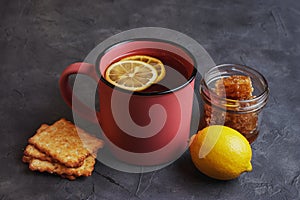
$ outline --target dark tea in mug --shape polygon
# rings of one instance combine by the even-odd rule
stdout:
[[[177,90],[185,84],[189,78],[189,74],[192,74],[187,70],[193,68],[192,63],[179,55],[169,51],[161,49],[146,48],[144,49],[139,49],[125,54],[113,60],[110,64],[111,65],[115,63],[130,57],[135,56],[149,56],[156,59],[160,60],[164,66],[165,70],[165,76],[158,82],[153,84],[147,88],[143,90],[139,91],[139,93],[155,93],[160,94],[172,90]]]

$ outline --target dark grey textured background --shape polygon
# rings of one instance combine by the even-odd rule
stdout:
[[[136,1],[121,0],[117,1],[93,1],[29,0],[19,1],[1,0],[0,5],[0,199],[166,199],[300,199],[300,125],[299,121],[300,83],[300,20],[300,1],[265,1],[261,0],[249,1],[188,1],[148,1],[144,0]],[[55,176],[29,171],[27,166],[21,162],[22,151],[27,142],[41,123],[51,123],[61,117],[72,119],[71,111],[62,100],[59,94],[58,81],[60,74],[67,65],[73,62],[83,60],[90,50],[106,38],[122,31],[142,26],[154,26],[170,28],[185,33],[203,45],[217,63],[242,63],[253,67],[263,73],[269,82],[271,93],[269,102],[264,111],[263,123],[260,136],[253,145],[253,172],[245,174],[233,181],[216,181],[206,177],[196,170],[192,163],[188,151],[173,164],[161,170],[152,173],[138,174],[128,174],[111,169],[98,162],[92,177],[79,179],[71,182]]]

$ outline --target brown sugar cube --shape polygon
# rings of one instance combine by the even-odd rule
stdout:
[[[66,119],[61,119],[45,129],[38,132],[32,137],[29,139],[29,143],[35,147],[41,152],[45,154],[61,164],[65,165],[66,167],[70,167],[74,168],[79,167],[84,163],[85,158],[96,151],[103,146],[103,141],[95,137],[90,135],[70,122],[65,120]]]
[[[215,86],[215,91],[218,96],[225,97],[229,99],[240,100],[244,100],[251,99],[253,90],[252,83],[250,77],[246,76],[237,75],[233,75],[233,76],[223,78],[216,81]]]
[[[251,105],[256,102],[241,103],[236,102],[235,107],[226,108],[230,109],[234,112],[227,112],[226,110],[207,104],[204,105],[204,126],[219,124],[223,124],[236,130],[243,134],[247,138],[251,138],[257,131],[258,121],[258,117],[257,113],[236,113],[233,111],[238,110],[242,107]],[[254,98],[255,96],[252,95],[254,89],[253,89],[252,85],[251,78],[247,76],[234,75],[229,77],[225,77],[216,81],[215,84],[215,93],[219,96],[223,98],[231,99],[236,100],[249,100]],[[232,102],[227,101],[228,105],[232,103]]]
[[[238,131],[243,134],[246,138],[251,137],[252,137],[252,134],[255,134],[257,130],[258,122],[258,117],[257,113],[251,113],[237,114],[229,113],[231,114],[227,114],[225,121],[225,126],[228,126]]]

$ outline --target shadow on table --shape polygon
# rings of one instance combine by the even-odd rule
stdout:
[[[214,185],[225,185],[230,184],[234,182],[236,182],[236,180],[227,181],[217,180],[209,177],[202,173],[195,167],[194,163],[193,163],[188,150],[174,163],[175,165],[175,167],[174,167],[184,178],[189,180],[191,182],[196,183],[200,185],[204,184],[207,185],[207,184]]]

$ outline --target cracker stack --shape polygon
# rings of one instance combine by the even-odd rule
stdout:
[[[74,180],[78,177],[83,176],[90,176],[94,168],[96,155],[99,148],[103,147],[103,141],[87,133],[70,122],[63,119],[61,119],[50,126],[44,124],[38,129],[35,135],[28,140],[29,143],[24,151],[23,162],[29,163],[29,168],[33,171],[47,172],[57,174],[64,178]]]

